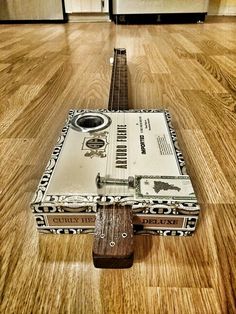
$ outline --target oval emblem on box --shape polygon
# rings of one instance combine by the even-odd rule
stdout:
[[[101,139],[97,138],[92,138],[94,139],[91,139],[86,142],[86,146],[91,149],[102,149],[100,148],[104,147],[105,143],[105,141]]]

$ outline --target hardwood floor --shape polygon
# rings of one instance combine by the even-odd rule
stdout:
[[[110,23],[53,25],[0,25],[0,208],[1,212],[0,227],[0,293],[1,313],[180,313],[236,313],[235,223],[236,191],[236,17],[203,24],[183,25],[116,26]],[[195,236],[187,238],[140,236],[135,237],[135,258],[133,268],[124,270],[96,270],[92,264],[92,235],[70,236],[38,235],[29,204],[67,114],[69,108],[107,108],[111,69],[109,62],[114,47],[127,47],[130,81],[130,100],[134,108],[169,108],[195,189],[202,208],[199,225]]]

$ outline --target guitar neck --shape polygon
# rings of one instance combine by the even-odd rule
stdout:
[[[95,232],[93,248],[93,260],[95,267],[100,268],[128,268],[132,266],[133,262],[133,226],[132,222],[133,218],[132,213],[130,207],[113,205],[109,207],[105,206],[98,209],[95,226]]]
[[[109,98],[108,107],[109,110],[127,110],[129,109],[128,102],[128,75],[127,64],[126,49],[120,48],[118,49],[114,49],[114,57],[113,64],[111,81]]]
[[[133,217],[131,208],[124,206],[118,206],[114,205],[98,207],[97,211],[95,227],[95,232],[93,248],[93,260],[95,267],[102,268],[127,268],[132,266],[133,262],[133,228],[132,221]],[[114,49],[114,57],[110,90],[108,109],[111,111],[128,110],[128,77],[126,53],[126,49]]]

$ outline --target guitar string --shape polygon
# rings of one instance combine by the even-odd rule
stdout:
[[[109,99],[109,108],[112,112],[113,108],[114,90],[114,82],[115,82],[114,78],[114,74],[116,71],[116,56],[114,52],[113,66],[112,64],[112,66],[111,85]],[[102,223],[101,221],[102,225],[101,236],[100,236],[102,239],[105,238],[105,232],[104,234],[105,228],[105,215],[106,211],[105,210],[106,206],[105,203],[107,200],[107,191],[106,184],[104,184],[102,188],[103,188],[104,193],[103,194],[103,199],[104,203],[103,206]],[[106,179],[106,177],[108,170],[108,156],[107,158],[105,173],[104,175]]]
[[[119,96],[119,102],[122,101],[123,101],[121,110],[124,110],[124,88],[123,90],[124,86],[124,63],[125,55],[123,54],[121,54],[120,62],[121,66],[121,70],[119,74],[120,75],[119,86],[120,93]],[[124,196],[125,186],[124,184],[123,188],[121,185],[120,191],[121,195],[123,194]],[[121,222],[117,221],[118,226],[117,229],[117,236],[119,239],[119,231],[120,223]],[[121,167],[120,173],[120,177],[122,180],[122,172],[124,172],[124,176],[123,179],[125,179],[125,171],[124,169],[123,171]],[[122,117],[123,115],[123,125],[125,125],[125,113],[121,114]],[[122,213],[122,211],[119,212]],[[120,204],[119,207],[121,206]]]
[[[124,101],[123,88],[123,78],[124,80],[123,73],[124,68],[123,65],[123,61],[125,57],[125,55],[121,49],[120,54],[120,59],[119,78],[119,86],[118,88],[119,92],[118,96],[119,102],[118,100],[119,108],[117,109],[121,110],[119,109],[123,110]],[[120,219],[119,215],[117,215],[117,233],[116,235],[119,240],[119,235]],[[121,185],[119,188],[120,193],[122,196],[122,192],[125,187]],[[119,115],[123,116],[123,124],[124,126],[125,117],[125,113],[119,113]],[[122,167],[119,172],[119,178],[121,178],[122,179]],[[120,209],[120,204],[119,207]],[[119,213],[121,212],[120,210]]]
[[[121,75],[120,77],[121,65],[121,54],[120,50],[116,50],[117,56],[118,72],[117,74],[117,70],[115,76],[118,74],[118,79],[116,76],[116,84],[118,84],[118,90],[116,87],[117,96],[116,94],[117,98],[116,100],[117,102],[116,107],[116,111],[119,111],[120,107],[120,94],[121,92],[120,87],[120,83]],[[115,198],[113,204],[112,209],[112,235],[111,239],[110,246],[115,246],[115,241],[114,236],[115,236],[116,218],[117,218],[115,214],[116,209]],[[117,113],[116,119],[118,120],[119,113],[118,115]],[[116,176],[116,171],[114,176],[119,178],[119,176]],[[115,191],[115,192],[119,189],[119,185],[117,190],[116,188]],[[119,170],[118,173],[119,175]],[[113,196],[115,197],[115,195]]]
[[[124,108],[123,109],[127,110],[128,100],[128,95],[127,91],[128,87],[127,72],[127,60],[126,53],[123,59],[122,57],[122,69],[123,73],[122,82],[123,86],[122,87],[122,92],[124,104]],[[121,235],[122,238],[124,238],[128,235],[127,234],[126,232],[122,232]],[[126,125],[126,116],[125,112],[123,116],[124,118],[124,125]],[[128,188],[128,187],[124,185],[124,196],[125,194],[125,193]],[[126,134],[128,140],[128,129],[126,126]],[[124,206],[124,210],[122,212],[124,216],[126,212],[125,207]],[[128,171],[124,172],[125,174],[126,172],[126,178],[128,175]],[[128,144],[127,147],[127,152],[126,152],[128,155]],[[122,226],[125,228],[126,230],[126,226]],[[127,155],[126,158],[128,158]],[[124,221],[126,221],[125,219]]]
[[[120,52],[120,62],[119,81],[119,92],[120,90],[119,97],[119,110],[124,110],[124,100],[125,102],[124,95],[124,61],[126,57],[126,53],[125,55],[121,50]],[[120,221],[120,217],[118,214],[117,216],[117,238],[119,238]],[[122,113],[120,113],[123,118],[123,125],[125,125],[125,115],[124,111],[122,115]],[[120,189],[120,194],[122,195],[123,190],[125,190],[125,184],[122,189],[122,185]],[[122,179],[122,173],[123,171],[121,167],[120,172],[120,178]],[[124,176],[125,176],[125,170],[124,172]],[[122,205],[119,205],[119,209],[120,207]],[[121,213],[122,213],[122,211],[118,211]],[[123,177],[124,180],[125,178],[126,177]]]
[[[126,84],[127,86],[126,78],[126,74],[127,70],[126,65],[126,53],[124,54],[121,50],[119,51],[118,52],[118,59],[119,57],[118,64],[119,64],[118,71],[118,80],[115,81],[118,83],[118,93],[117,97],[118,103],[117,109],[118,111],[122,109],[123,110],[128,108],[124,108],[124,105],[126,105],[127,100],[125,96],[127,96],[126,93]],[[116,238],[120,239],[119,238],[119,233],[120,219],[119,215],[115,215],[116,208],[114,202],[113,211],[113,232],[115,232],[115,228],[117,230],[116,234]],[[122,189],[122,186],[118,186],[118,192],[119,190],[121,195],[125,195],[126,188],[125,184]],[[123,179],[125,179],[125,170],[121,168],[118,172],[120,174],[116,176],[122,179],[122,172],[124,172],[124,176]],[[125,123],[125,111],[123,114],[123,125],[127,125]],[[120,234],[123,238],[127,236],[125,232]],[[115,245],[114,238],[114,233],[113,238],[112,242],[114,246]],[[121,114],[121,118],[123,113],[119,113],[117,116]],[[121,104],[123,107],[121,108]],[[124,211],[123,214],[125,214]],[[123,102],[122,104],[120,103]]]
[[[124,107],[123,109],[127,110],[128,98],[127,88],[128,84],[127,77],[127,61],[126,54],[122,61],[123,69],[123,96],[125,104],[124,105],[125,109]],[[122,239],[126,237],[124,235],[128,234],[126,232],[123,232],[121,234]],[[124,112],[124,125],[126,125],[126,116]],[[124,205],[124,209],[122,212],[124,216],[126,212],[125,208],[126,209]],[[128,140],[128,129],[126,126],[126,134]],[[124,184],[124,196],[128,186],[127,188]],[[126,171],[126,178],[128,175],[128,171]],[[125,231],[126,227],[127,226],[123,226],[124,230]],[[128,155],[128,144],[127,147],[127,152],[126,152]],[[126,158],[128,158],[127,155]],[[124,221],[126,221],[125,219]]]
[[[114,55],[112,74],[111,94],[110,98],[109,103],[109,105],[111,112],[114,108],[114,105],[117,107],[116,110],[120,111],[120,100],[126,103],[122,105],[127,105],[127,95],[123,95],[128,93],[127,92],[127,74],[126,53],[124,56],[121,51],[115,48]],[[114,238],[114,234],[116,222],[115,220],[116,215],[115,214],[115,202],[113,202],[112,215],[112,238],[110,243],[111,247],[115,245]],[[116,89],[115,88],[117,81],[118,83],[118,90]],[[104,230],[103,228],[101,238],[102,237],[104,237]],[[107,160],[106,169],[106,176],[107,172],[108,162]],[[117,103],[115,105],[114,101],[115,95]],[[122,169],[118,172],[121,172],[121,176],[117,176],[122,178]],[[125,112],[123,116],[124,118],[124,126],[125,124]],[[105,187],[105,192],[107,192],[106,185]],[[122,233],[122,236],[127,234],[126,233]],[[102,208],[105,209],[105,203]],[[124,187],[124,195],[125,193],[125,185]],[[118,75],[118,82],[117,79],[117,73]],[[105,220],[104,212],[103,216]],[[103,226],[104,228],[104,220],[103,222]],[[120,221],[117,221],[118,225]],[[121,92],[121,87],[123,88]],[[119,220],[119,217],[116,218]],[[122,193],[122,189],[121,187],[121,191]],[[118,73],[117,71],[118,68]],[[123,79],[122,81],[120,80]]]
[[[111,92],[112,92],[110,98],[109,104],[112,112],[113,109],[114,101],[115,84],[116,79],[115,81],[115,79],[117,63],[117,51],[118,50],[114,49],[114,55],[113,64],[112,73],[112,77]]]
[[[113,109],[114,104],[115,86],[115,77],[117,66],[117,61],[116,50],[114,50],[114,56],[112,68],[112,73],[110,93],[109,100],[109,108],[111,112]],[[104,203],[103,208],[103,214],[102,227],[102,231],[101,238],[105,238],[105,234],[104,232],[106,216],[106,212],[105,210],[106,206]],[[108,168],[109,159],[107,159],[106,167],[105,172],[105,178],[106,178],[108,171],[109,166]],[[104,200],[106,199],[107,202],[107,188],[105,183],[104,194],[106,194],[102,196],[104,196]],[[110,148],[111,147],[113,146],[111,142]],[[109,139],[112,141],[112,138]]]

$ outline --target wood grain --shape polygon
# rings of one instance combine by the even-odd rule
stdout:
[[[0,25],[0,208],[1,212],[0,227],[0,313],[115,313],[235,313],[236,308],[235,225],[236,185],[236,18],[211,20],[202,25],[182,25],[116,26],[112,24],[24,25]],[[198,228],[194,237],[188,238],[134,236],[134,264],[132,268],[120,270],[95,269],[92,260],[93,235],[38,235],[29,204],[67,114],[70,108],[107,108],[111,70],[109,62],[114,47],[123,47],[127,49],[132,104],[133,108],[166,108],[170,111],[196,192],[202,208]]]
[[[114,205],[109,208],[105,206],[99,207],[96,217],[95,229],[94,233],[93,254],[93,260],[95,267],[100,268],[130,268],[133,264],[133,257],[134,253],[133,244],[133,216],[132,212],[129,207],[117,207]]]

